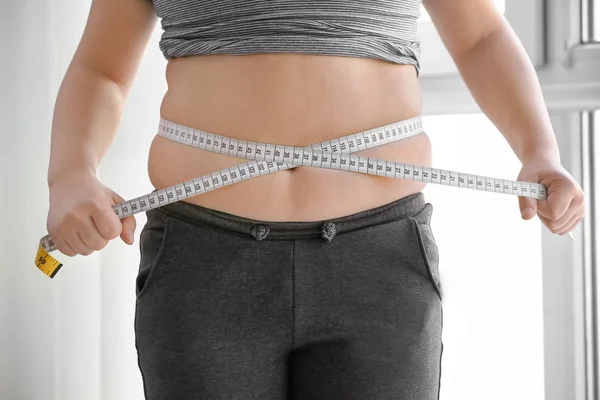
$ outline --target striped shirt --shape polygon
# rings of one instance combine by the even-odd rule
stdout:
[[[294,52],[382,59],[393,63],[414,65],[418,75],[421,51],[420,42],[417,36],[417,20],[419,16],[421,0],[152,0],[164,31],[159,44],[161,50],[166,59],[201,54],[245,54]]]

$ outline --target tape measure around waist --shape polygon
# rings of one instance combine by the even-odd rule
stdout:
[[[357,156],[352,153],[376,147],[410,137],[424,132],[421,116],[413,118],[331,140],[303,147],[281,145],[240,140],[184,126],[161,118],[158,134],[163,137],[186,145],[221,154],[252,160],[175,185],[114,205],[113,209],[120,219],[156,208],[245,180],[288,169],[304,166],[342,170],[373,175],[432,183],[463,188],[534,198],[540,200],[546,199],[547,189],[541,184],[532,182],[516,181],[470,174],[399,162],[384,160],[372,157]],[[40,240],[35,265],[52,279],[63,265],[49,254],[56,249],[55,244],[47,234]]]

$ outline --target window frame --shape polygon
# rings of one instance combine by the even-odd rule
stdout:
[[[525,2],[518,0],[506,0],[506,10],[507,18],[531,55],[543,56],[543,62],[538,61],[536,68],[548,110],[593,109],[600,108],[600,66],[600,43],[582,43],[581,2],[566,2],[559,0],[546,0],[543,5],[537,4],[540,0],[533,0]],[[426,65],[429,59],[428,51],[436,51],[441,42],[440,38],[434,39],[426,35],[433,35],[431,28],[420,27],[421,31],[428,32],[422,40],[423,51],[421,83],[424,99],[423,114],[473,113],[481,111],[458,73],[449,73],[450,67],[439,66],[432,72],[426,72],[433,68]],[[542,21],[542,24],[532,23],[532,27],[527,27],[528,21]],[[443,56],[437,56],[436,63],[442,63]],[[543,38],[543,43],[538,43],[539,37]],[[520,8],[521,15],[516,17]]]
[[[600,185],[600,165],[595,160],[595,155],[600,153],[600,141],[596,138],[600,132],[600,110],[581,112],[582,134],[582,152],[583,188],[588,197],[586,205],[586,217],[583,222],[584,238],[583,247],[584,275],[585,291],[584,295],[585,327],[585,349],[586,381],[587,399],[597,398],[600,393],[599,387],[600,383],[600,355],[599,351],[600,335],[599,325],[600,313],[600,300],[598,293],[600,286],[600,274],[597,274],[598,256],[600,250],[599,235],[600,237],[598,207],[600,201],[595,199]]]
[[[600,2],[597,0],[580,0],[582,9],[581,16],[581,43],[600,43]]]

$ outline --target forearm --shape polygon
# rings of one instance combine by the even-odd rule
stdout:
[[[80,64],[72,63],[61,85],[55,106],[52,127],[50,159],[48,174],[48,185],[52,186],[53,182],[62,174],[67,171],[84,170],[94,174],[103,156],[115,137],[121,118],[124,105],[127,95],[126,90],[109,78],[92,69]]]
[[[462,77],[482,110],[501,132],[521,162],[536,158],[542,158],[560,162],[559,151],[534,67],[520,42],[505,20],[498,28],[481,40],[469,51],[455,61]]]

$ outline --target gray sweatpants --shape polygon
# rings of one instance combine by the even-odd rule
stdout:
[[[321,400],[431,400],[439,398],[442,350],[442,292],[438,267],[439,253],[429,224],[433,208],[420,192],[382,206],[340,218],[317,222],[269,222],[253,220],[182,202],[148,211],[140,242],[141,260],[136,281],[135,340],[146,400],[200,399]]]

